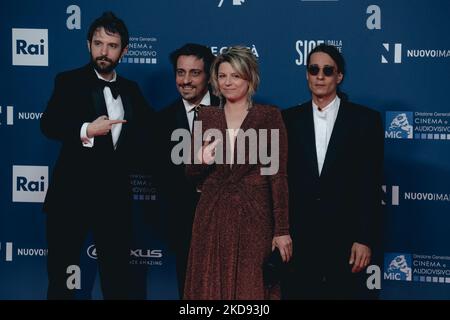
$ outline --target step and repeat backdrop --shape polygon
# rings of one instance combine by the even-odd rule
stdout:
[[[120,74],[138,82],[146,98],[156,111],[178,98],[169,53],[187,42],[204,43],[215,55],[231,45],[242,44],[250,48],[259,59],[262,81],[255,100],[287,108],[310,99],[305,76],[306,56],[313,47],[321,43],[332,44],[340,48],[347,62],[347,73],[342,88],[353,101],[381,111],[385,126],[385,160],[383,228],[383,244],[378,258],[366,273],[368,287],[382,299],[450,299],[450,77],[450,1],[446,0],[205,0],[117,0],[1,1],[0,8],[0,246],[0,299],[45,299],[47,283],[46,264],[45,216],[42,205],[59,148],[59,143],[46,139],[40,132],[39,121],[53,88],[56,73],[84,65],[89,59],[86,43],[87,30],[91,22],[105,11],[111,10],[126,22],[130,32],[129,50],[117,69]],[[150,174],[132,176],[136,240],[129,258],[135,269],[136,297],[147,299],[178,299],[175,275],[175,258],[168,249],[166,236],[160,227],[165,218],[164,205]],[[80,298],[101,299],[93,240],[88,238],[82,257],[83,274]]]

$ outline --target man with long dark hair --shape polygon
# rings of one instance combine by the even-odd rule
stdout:
[[[283,114],[288,133],[289,149],[288,171],[290,199],[289,204],[291,233],[293,240],[293,250],[292,273],[284,286],[285,292],[284,298],[299,299],[307,298],[318,299],[335,299],[358,298],[358,279],[355,275],[368,266],[371,260],[373,247],[376,242],[378,220],[381,214],[381,189],[383,154],[383,133],[380,114],[366,107],[349,102],[346,96],[338,88],[344,79],[345,71],[344,59],[336,47],[328,45],[319,45],[311,51],[307,59],[307,80],[313,99],[301,105],[285,110]]]

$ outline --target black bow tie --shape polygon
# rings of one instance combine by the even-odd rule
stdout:
[[[98,83],[100,88],[109,87],[114,98],[115,99],[117,99],[120,93],[120,90],[118,85],[118,81],[111,82],[100,79],[98,79]]]

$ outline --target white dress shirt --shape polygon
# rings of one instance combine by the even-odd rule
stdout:
[[[108,115],[109,120],[124,120],[124,109],[120,94],[115,100],[112,94],[110,88],[105,86],[103,92],[107,109]],[[90,138],[87,137],[87,126],[91,123],[87,122],[82,125],[80,132],[80,136],[82,143],[84,147],[94,147],[94,137]],[[122,127],[122,123],[112,125],[111,132],[114,149],[116,148]],[[104,79],[94,68],[96,74],[99,79],[109,82],[113,82],[117,80],[117,75],[114,71],[113,79],[109,80]]]
[[[328,146],[336,119],[339,109],[340,99],[337,95],[336,98],[325,107],[320,110],[318,106],[314,102],[312,103],[313,109],[314,126],[315,136],[316,151],[318,164],[319,176],[322,170]]]
[[[187,117],[189,125],[190,132],[192,133],[193,128],[192,128],[194,117],[194,109],[197,105],[192,104],[183,98],[182,100],[185,107]],[[199,104],[203,105],[208,106],[211,104],[210,94],[208,90],[205,95],[203,97]]]

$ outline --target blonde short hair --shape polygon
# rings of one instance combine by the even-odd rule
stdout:
[[[218,73],[219,67],[222,63],[227,62],[233,67],[239,75],[241,77],[249,82],[249,88],[247,94],[247,99],[251,108],[252,103],[252,97],[255,93],[258,87],[260,81],[258,63],[256,58],[250,49],[243,46],[231,46],[221,54],[217,56],[211,67],[211,77],[210,79],[214,94],[223,99],[223,96],[220,91],[218,81]]]

